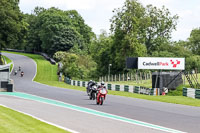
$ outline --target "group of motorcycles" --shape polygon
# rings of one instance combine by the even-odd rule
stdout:
[[[98,85],[94,82],[93,81],[89,81],[88,84],[87,89],[86,87],[87,93],[88,95],[90,100],[95,100],[96,98],[96,104],[99,105],[103,105],[105,98],[106,98],[107,90],[105,86],[104,82],[100,82],[102,83],[99,85]]]
[[[20,65],[18,71],[21,71],[21,76],[22,78],[24,76],[24,72],[20,70],[22,69],[21,68]],[[14,70],[14,75],[17,75],[17,69]]]

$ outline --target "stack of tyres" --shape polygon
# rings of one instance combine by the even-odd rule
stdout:
[[[112,90],[112,85],[111,84],[107,84],[107,86],[108,90]]]
[[[86,87],[85,84],[84,80],[82,83],[83,88],[84,87]]]
[[[120,85],[115,85],[115,91],[120,91]]]
[[[195,98],[195,89],[193,88],[187,88],[187,97]]]
[[[195,94],[195,98],[200,99],[200,89],[196,89]]]
[[[75,87],[75,80],[73,80],[73,84]]]
[[[187,88],[184,87],[183,90],[183,96],[187,96]]]
[[[155,95],[154,90],[155,92],[155,88],[151,88],[153,89],[150,89],[150,95]]]
[[[127,85],[124,86],[124,91],[127,92],[129,92],[129,86]]]
[[[78,80],[77,85],[80,86],[80,81],[79,82]]]
[[[139,93],[139,91],[140,87],[136,86],[135,85],[134,93]]]

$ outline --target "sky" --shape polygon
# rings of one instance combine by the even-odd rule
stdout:
[[[111,25],[110,20],[114,14],[113,13],[112,11],[116,8],[121,8],[126,0],[20,0],[20,4],[19,5],[22,12],[31,14],[36,6],[47,8],[54,7],[58,8],[62,10],[70,10],[74,9],[78,11],[78,13],[82,16],[85,21],[86,24],[91,27],[93,32],[98,35],[99,34],[100,34],[102,29],[109,33],[110,23]],[[176,31],[172,31],[172,40],[174,41],[183,40],[185,41],[190,36],[190,32],[195,28],[199,28],[200,26],[200,0],[139,0],[139,2],[143,4],[143,6],[150,4],[160,8],[164,5],[167,9],[168,8],[172,15],[178,14],[179,18]]]

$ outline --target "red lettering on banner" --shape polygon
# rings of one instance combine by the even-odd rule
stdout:
[[[163,63],[163,62],[158,63],[162,66],[168,66],[168,63],[167,62]]]

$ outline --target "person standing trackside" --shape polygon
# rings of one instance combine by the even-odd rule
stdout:
[[[17,75],[17,69],[14,70],[14,75]]]

